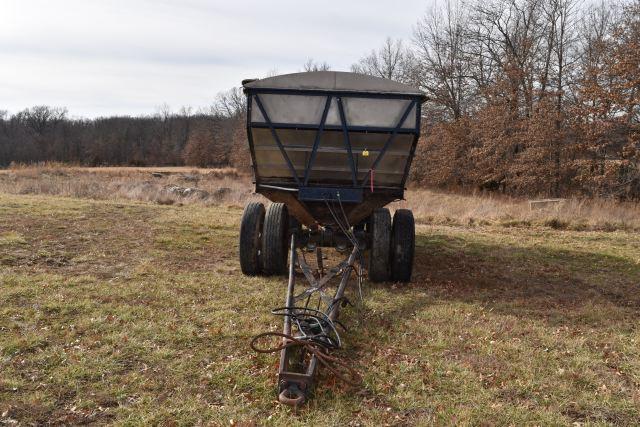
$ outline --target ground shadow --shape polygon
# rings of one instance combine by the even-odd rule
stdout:
[[[637,264],[625,257],[608,255],[594,252],[559,249],[547,246],[534,248],[509,244],[494,244],[475,241],[471,244],[454,236],[435,234],[417,237],[414,272],[411,286],[390,289],[390,292],[409,292],[416,287],[427,288],[433,297],[482,304],[497,311],[518,316],[527,316],[556,321],[562,320],[563,312],[569,317],[572,310],[577,310],[586,305],[605,305],[640,314],[640,270]]]

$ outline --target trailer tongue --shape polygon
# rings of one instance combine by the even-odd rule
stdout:
[[[285,305],[271,312],[284,318],[283,333],[262,333],[250,343],[256,352],[281,352],[278,380],[279,402],[297,407],[307,399],[317,368],[321,365],[349,384],[360,382],[357,372],[329,352],[343,347],[338,330],[344,328],[338,320],[340,309],[349,304],[345,291],[352,276],[356,278],[360,291],[366,270],[371,281],[410,281],[413,262],[415,231],[413,216],[409,210],[396,210],[393,222],[386,204],[403,198],[406,181],[420,132],[420,109],[425,97],[418,89],[389,80],[352,73],[326,71],[292,74],[242,82],[248,101],[247,130],[256,190],[273,202],[266,211],[261,203],[252,202],[245,208],[240,231],[240,262],[243,273],[250,275],[289,275]],[[325,268],[322,248],[333,248],[347,256],[333,268]],[[261,347],[259,342],[275,335],[282,343],[272,348]],[[307,283],[303,290],[296,289],[296,272],[301,272]],[[305,254],[315,254],[313,263],[308,263]]]

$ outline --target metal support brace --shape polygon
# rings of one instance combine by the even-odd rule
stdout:
[[[416,100],[410,102],[408,106],[397,123],[391,134],[382,149],[379,153],[371,167],[365,176],[362,182],[361,186],[365,187],[367,183],[370,178],[372,170],[375,170],[387,150],[395,138],[402,125],[408,116],[410,112],[416,104]]]
[[[298,185],[300,185],[300,181],[294,166],[285,150],[283,145],[262,103],[260,97],[256,93],[255,99],[260,111],[264,118],[279,149],[289,168],[291,172],[293,177]]]
[[[346,120],[346,116],[344,110],[343,101],[340,96],[337,100],[338,104],[339,112],[343,134],[344,139],[343,140],[348,154],[348,158],[351,170],[353,186],[356,187],[357,185],[357,173],[356,166],[353,155],[352,150],[349,134],[348,125]]]
[[[308,182],[314,161],[319,147],[321,138],[324,128],[326,121],[327,116],[331,103],[332,97],[328,96],[326,100],[325,105],[319,126],[316,135],[313,146],[307,166],[305,173],[304,180],[305,187],[308,183]]]

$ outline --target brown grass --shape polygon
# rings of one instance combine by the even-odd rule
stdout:
[[[442,193],[421,189],[413,189],[406,192],[407,201],[397,203],[393,206],[411,208],[417,218],[423,222],[435,222],[443,224],[472,225],[485,223],[498,224],[506,227],[540,225],[556,229],[613,231],[618,229],[633,230],[640,230],[640,206],[636,203],[623,203],[608,199],[568,199],[561,203],[550,205],[546,208],[530,210],[529,200],[484,194],[465,195]]]
[[[224,203],[228,205],[243,205],[252,195],[249,176],[239,174],[234,168],[196,169],[189,167],[157,167],[152,168],[130,167],[72,167],[49,163],[33,167],[16,166],[0,172],[0,192],[15,194],[42,194],[101,200],[131,200],[148,201],[166,205],[175,204],[198,203],[208,205]]]
[[[352,282],[346,294],[356,305],[343,311],[345,349],[337,353],[362,373],[364,385],[350,390],[322,371],[313,399],[296,414],[276,402],[277,355],[257,355],[248,348],[252,335],[281,328],[281,320],[270,314],[270,309],[282,305],[286,278],[242,276],[237,256],[241,208],[194,203],[182,206],[133,201],[93,200],[43,195],[0,195],[0,424],[17,425],[321,425],[359,426],[470,425],[638,425],[640,421],[640,331],[637,326],[640,313],[640,249],[635,232],[560,231],[545,227],[507,227],[497,224],[465,226],[430,223],[418,225],[413,280],[408,284],[365,284],[363,305]]]
[[[249,199],[262,197],[254,194],[250,176],[243,174],[232,168],[202,169],[187,167],[155,167],[151,168],[135,167],[72,167],[55,163],[46,163],[35,166],[15,165],[8,169],[0,171],[0,192],[15,194],[43,194],[102,200],[130,200],[149,201],[164,205],[179,204],[198,204],[242,207]],[[419,222],[447,225],[472,226],[493,224],[508,227],[520,227],[541,226],[557,229],[588,231],[640,230],[640,206],[636,203],[623,203],[605,199],[569,199],[562,203],[535,210],[530,209],[528,200],[487,194],[464,195],[439,192],[413,187],[406,192],[406,200],[392,204],[392,208],[411,208]]]

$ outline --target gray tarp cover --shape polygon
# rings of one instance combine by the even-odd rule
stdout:
[[[317,72],[307,72],[288,74],[256,80],[244,85],[247,88],[301,89],[318,90],[359,91],[365,92],[409,94],[424,96],[423,92],[416,88],[390,80],[356,73],[331,71],[319,71]]]

